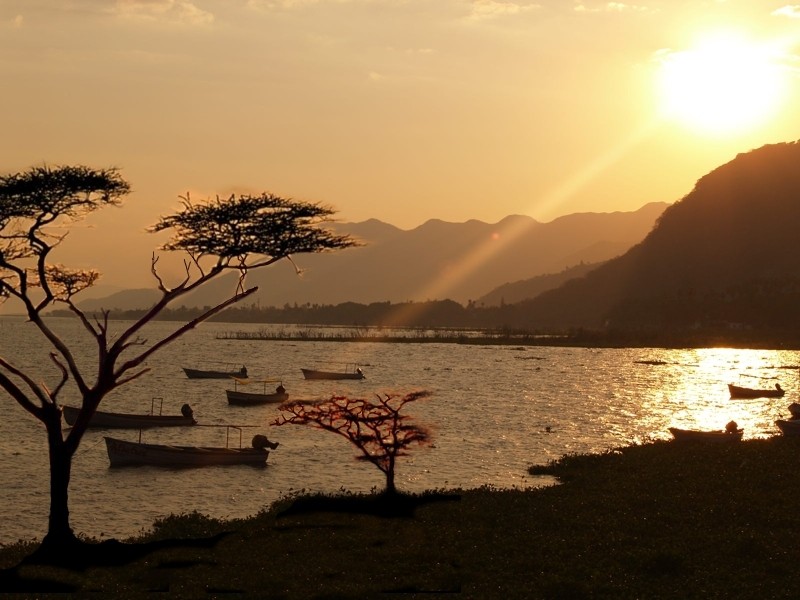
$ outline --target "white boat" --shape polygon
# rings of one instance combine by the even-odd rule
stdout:
[[[795,419],[785,420],[781,419],[775,421],[776,426],[780,429],[781,433],[785,436],[800,436],[800,419]]]
[[[734,431],[720,430],[692,430],[670,427],[669,430],[676,442],[682,442],[686,441],[693,442],[710,442],[715,443],[720,442],[724,443],[731,442],[737,442],[741,440],[743,436],[743,429],[738,429]]]
[[[205,370],[182,367],[183,370],[188,378],[193,379],[227,379],[233,377],[245,378],[248,376],[246,367],[242,366],[239,370]]]
[[[193,416],[193,412],[189,404],[184,404],[181,408],[181,415],[170,415],[154,414],[152,405],[150,414],[137,414],[96,411],[90,420],[88,427],[93,428],[131,428],[138,429],[156,427],[191,426],[197,423]],[[77,420],[80,409],[72,406],[62,406],[62,412],[67,425],[73,426]]]
[[[278,443],[272,443],[264,435],[256,435],[253,439],[253,447],[244,448],[183,446],[164,444],[154,444],[124,440],[107,436],[104,438],[111,467],[150,465],[155,466],[180,467],[196,467],[222,465],[243,465],[266,466],[269,450],[277,448]]]
[[[229,404],[242,406],[259,405],[273,403],[282,403],[288,401],[289,395],[285,390],[280,380],[272,379],[256,382],[249,380],[241,380],[234,377],[235,385],[235,390],[226,390],[227,399]],[[259,392],[251,391],[242,391],[238,386],[246,386],[254,383],[263,383],[263,391]],[[277,382],[278,384],[274,392],[267,392],[267,386]]]
[[[361,368],[354,365],[347,365],[343,371],[329,371],[301,368],[305,379],[310,380],[360,380],[366,378]]]

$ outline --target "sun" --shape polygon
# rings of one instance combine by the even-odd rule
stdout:
[[[667,120],[679,123],[695,131],[716,134],[727,134],[743,132],[764,123],[775,115],[783,94],[781,73],[770,46],[756,44],[734,33],[708,35],[690,49],[678,52],[662,52],[660,57],[659,92],[662,114]]]

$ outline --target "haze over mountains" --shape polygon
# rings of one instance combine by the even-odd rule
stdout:
[[[490,295],[496,287],[546,274],[557,273],[583,263],[599,263],[619,255],[644,238],[668,204],[651,203],[634,212],[584,213],[565,216],[544,224],[524,216],[509,216],[495,225],[473,220],[463,224],[431,220],[412,230],[403,230],[377,220],[354,223],[335,224],[334,228],[364,241],[363,246],[329,254],[296,256],[294,261],[304,272],[299,276],[287,260],[248,275],[248,284],[260,286],[254,301],[263,306],[283,306],[287,304],[322,304],[420,301],[450,299],[463,304],[481,299],[488,303],[498,303],[503,299]],[[156,299],[156,291],[144,289],[123,291],[103,298],[82,301],[80,305],[87,310],[146,308]],[[211,306],[235,290],[235,278],[231,275],[186,297],[185,306]],[[561,281],[556,279],[543,288],[555,287]],[[518,297],[511,291],[507,303]]]

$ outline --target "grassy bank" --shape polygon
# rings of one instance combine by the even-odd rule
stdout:
[[[532,468],[533,473],[556,475],[564,484],[531,491],[470,490],[408,498],[401,504],[387,505],[378,498],[349,497],[284,500],[251,520],[220,522],[193,515],[166,519],[141,543],[161,539],[192,538],[214,539],[213,544],[164,547],[122,566],[67,569],[24,565],[4,573],[5,588],[37,578],[40,590],[56,581],[65,590],[118,597],[158,595],[192,598],[239,594],[267,598],[460,597],[475,598],[800,598],[800,579],[794,571],[800,563],[800,480],[796,474],[800,440],[776,438],[720,446],[682,445],[663,441],[590,456],[567,456],[552,464]],[[26,549],[8,548],[0,552],[0,567],[15,565]]]

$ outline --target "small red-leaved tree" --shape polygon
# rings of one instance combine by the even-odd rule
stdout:
[[[408,422],[412,417],[400,413],[408,403],[430,396],[428,391],[415,391],[402,396],[389,394],[378,395],[376,403],[361,399],[352,399],[342,396],[333,396],[329,399],[318,401],[295,401],[284,404],[279,408],[284,413],[271,424],[279,426],[287,424],[305,425],[339,434],[349,440],[362,454],[356,458],[373,463],[386,477],[386,495],[395,495],[397,491],[395,484],[395,474],[396,458],[407,455],[406,450],[413,444],[423,445],[430,442],[430,434],[425,428]]]

